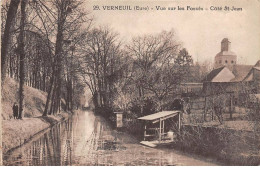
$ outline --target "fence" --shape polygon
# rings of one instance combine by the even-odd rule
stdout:
[[[222,107],[223,107],[224,112],[223,113],[224,119],[230,118],[231,119],[233,118],[233,114],[236,112],[237,108],[234,104],[234,96],[232,93],[230,94],[203,96],[190,97],[188,103],[189,105],[190,103],[190,113],[189,120],[187,120],[191,123],[199,123],[211,121],[216,120],[215,112],[214,111],[214,106],[218,105]],[[242,114],[238,114],[241,115],[242,117]]]

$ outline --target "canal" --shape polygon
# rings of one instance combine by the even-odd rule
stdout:
[[[70,165],[97,165],[101,166],[118,165],[134,166],[139,165],[167,166],[184,165],[218,165],[214,160],[187,154],[171,149],[159,149],[151,148],[141,145],[137,139],[129,134],[112,129],[103,117],[97,116],[91,111],[84,111],[86,112],[77,113],[67,120],[56,125],[49,129],[26,144],[14,150],[10,153],[4,155],[4,165],[24,165],[28,166],[45,165],[57,166]]]

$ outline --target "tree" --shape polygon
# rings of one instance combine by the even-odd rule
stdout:
[[[113,99],[115,93],[115,85],[123,75],[126,70],[125,68],[126,63],[123,62],[125,55],[121,49],[121,44],[118,38],[118,34],[113,31],[107,27],[100,27],[90,30],[82,46],[82,60],[83,64],[81,64],[82,76],[86,84],[89,88],[92,94],[93,98],[93,102],[96,109],[104,109],[112,107]]]
[[[221,123],[219,124],[223,124],[224,120],[223,118],[223,114],[225,110],[226,106],[226,101],[227,103],[226,98],[228,97],[224,94],[218,94],[214,96],[213,99],[213,109],[215,113],[216,117],[217,115],[218,121]]]
[[[23,0],[11,0],[10,5],[6,4],[2,6],[2,31],[2,41],[7,42],[2,44],[2,51],[1,69],[3,76],[8,75],[12,78],[19,80],[20,88],[19,88],[21,115],[22,118],[23,90],[23,86],[26,85],[48,92],[47,100],[43,114],[45,116],[48,114],[56,114],[61,107],[61,97],[67,98],[66,103],[69,110],[73,109],[73,99],[79,83],[80,83],[76,70],[77,65],[72,63],[78,59],[73,59],[74,55],[78,55],[78,48],[77,43],[83,39],[88,29],[88,28],[83,31],[83,27],[91,25],[92,19],[87,17],[88,13],[84,10],[83,1],[79,0],[55,0],[45,1],[39,0],[22,2]],[[73,41],[72,45],[67,45],[65,41]],[[17,7],[21,2],[21,8]],[[22,11],[17,13],[18,8]],[[71,50],[72,46],[75,49]],[[70,51],[73,51],[71,56]]]
[[[24,31],[26,16],[25,11],[27,0],[21,0],[21,18],[20,27],[19,44],[20,62],[20,68],[19,72],[20,76],[19,82],[19,112],[18,119],[22,119],[23,110],[24,106],[24,90],[25,72],[24,67],[25,53],[24,36]]]
[[[7,16],[5,24],[4,33],[1,42],[1,76],[2,83],[3,85],[6,75],[6,69],[7,65],[6,61],[7,59],[7,52],[9,44],[10,36],[10,32],[12,21],[15,17],[18,7],[20,0],[11,0],[10,4],[8,9]]]
[[[46,116],[48,111],[50,115],[51,114],[55,114],[60,108],[60,104],[62,92],[62,76],[64,69],[63,70],[64,60],[64,56],[66,56],[69,50],[66,51],[64,47],[64,42],[69,39],[74,37],[72,36],[79,31],[82,25],[82,23],[86,22],[85,17],[88,14],[81,10],[80,11],[81,4],[82,6],[82,1],[71,0],[63,1],[57,0],[59,1],[53,1],[53,5],[56,9],[57,15],[58,15],[56,20],[57,26],[56,38],[55,47],[55,51],[52,70],[52,74],[50,82],[50,86],[49,86],[47,99],[43,116]]]
[[[190,82],[192,79],[191,70],[192,66],[194,69],[193,64],[193,60],[191,55],[189,55],[188,51],[184,48],[181,50],[180,50],[178,55],[174,62],[175,64],[175,66],[179,73],[180,77],[182,77],[182,82]]]
[[[156,99],[159,103],[161,110],[162,101],[175,89],[177,84],[181,83],[181,77],[178,71],[178,67],[174,64],[177,57],[180,45],[177,40],[173,31],[167,32],[164,31],[159,34],[155,35],[147,35],[140,37],[134,38],[128,48],[130,56],[134,58],[134,79],[136,87],[139,92],[139,96],[140,102],[144,104],[144,99],[145,95],[152,94]],[[141,107],[141,114],[143,110]]]
[[[192,66],[193,64],[193,60],[191,55],[189,55],[188,51],[184,48],[181,50],[180,51],[176,59],[175,60],[175,64],[179,65],[180,66],[186,67],[188,66]]]

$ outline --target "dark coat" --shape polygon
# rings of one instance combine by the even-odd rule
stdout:
[[[14,103],[13,108],[13,114],[14,118],[18,117],[18,105],[15,105]]]

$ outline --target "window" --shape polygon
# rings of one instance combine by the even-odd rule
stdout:
[[[233,64],[234,62],[232,59],[231,63]]]
[[[228,63],[227,59],[226,61],[225,59],[225,63]]]
[[[221,60],[219,60],[220,65],[221,64]]]

